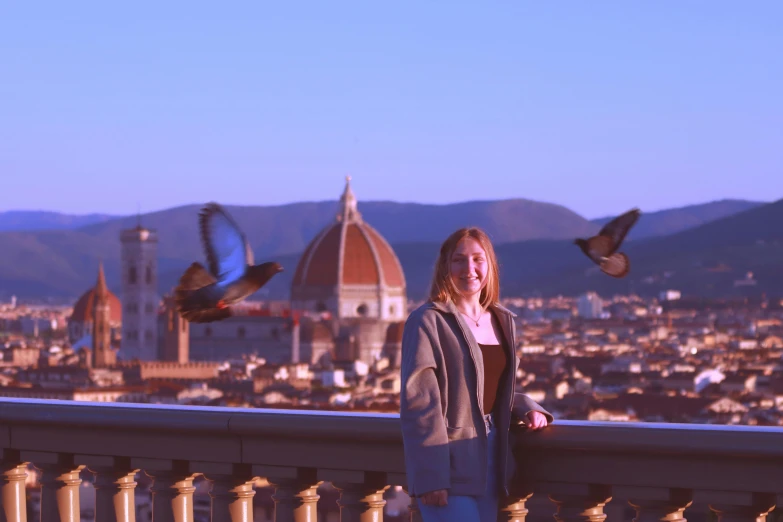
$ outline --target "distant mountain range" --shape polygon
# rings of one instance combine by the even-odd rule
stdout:
[[[365,220],[382,233],[393,246],[403,264],[411,298],[423,297],[438,247],[447,234],[461,226],[474,225],[484,228],[495,241],[502,266],[504,293],[575,294],[583,291],[652,293],[665,286],[706,293],[735,292],[732,281],[752,269],[759,278],[758,288],[777,289],[775,271],[783,260],[783,232],[776,226],[783,218],[783,204],[727,200],[643,214],[624,249],[632,258],[632,274],[619,282],[600,274],[570,241],[575,237],[584,237],[596,232],[607,219],[590,221],[562,206],[520,199],[496,201],[480,201],[446,205],[360,201],[359,209]],[[119,231],[136,225],[137,217],[73,216],[34,212],[14,213],[0,212],[0,262],[0,299],[14,294],[23,299],[57,298],[73,299],[94,284],[99,259],[103,261],[111,290],[119,292]],[[266,288],[268,297],[287,298],[290,281],[301,252],[316,233],[334,219],[338,203],[332,201],[270,206],[227,207],[246,231],[259,260],[274,258],[288,268]],[[141,215],[142,224],[159,231],[160,292],[169,291],[189,262],[203,259],[196,229],[197,204]]]
[[[573,295],[593,289],[603,295],[636,293],[652,296],[661,290],[675,288],[693,296],[716,297],[757,296],[764,293],[771,297],[783,297],[783,229],[780,225],[783,220],[783,199],[772,203],[762,205],[673,234],[632,241],[622,247],[630,257],[633,269],[628,277],[618,280],[606,277],[586,260],[570,259],[551,271],[538,266],[538,277],[532,277],[527,274],[513,278],[505,289],[507,293],[538,291],[548,295],[564,294]],[[514,246],[521,249],[509,257],[516,260],[535,253],[546,259],[558,259],[567,252],[558,241],[536,247],[523,243]],[[736,281],[745,279],[749,272],[753,273],[754,286],[735,285]]]
[[[699,226],[705,223],[758,207],[765,203],[752,201],[726,199],[707,203],[644,213],[642,218],[632,230],[629,239],[638,239],[656,236],[663,236],[668,235]],[[613,218],[605,217],[591,221],[602,226]]]
[[[0,212],[0,231],[18,231],[51,230],[73,229],[118,218],[119,216],[101,214],[73,215],[47,211],[17,211]]]

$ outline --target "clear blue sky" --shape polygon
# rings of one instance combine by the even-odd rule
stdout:
[[[277,204],[295,201],[337,199],[346,174],[351,174],[358,198],[440,203],[518,197],[560,203],[590,218],[637,206],[650,210],[729,197],[763,200],[783,199],[783,2],[776,0],[733,1],[447,2],[313,1],[307,2],[104,2],[17,2],[0,4],[0,209],[44,209],[78,213],[149,211],[213,199],[228,204]]]

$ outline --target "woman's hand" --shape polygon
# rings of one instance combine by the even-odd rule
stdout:
[[[528,427],[534,431],[540,430],[546,427],[548,424],[546,416],[540,412],[536,411],[531,411],[527,413],[528,422],[527,423]]]
[[[422,503],[429,505],[440,506],[444,506],[448,504],[448,491],[445,489],[441,489],[425,493],[419,497]]]

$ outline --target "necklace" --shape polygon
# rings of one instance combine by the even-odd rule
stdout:
[[[478,327],[480,326],[479,322],[483,315],[484,311],[482,310],[479,315],[478,319],[474,319],[474,318],[462,311],[460,312],[466,317],[467,317],[473,321],[476,325]]]

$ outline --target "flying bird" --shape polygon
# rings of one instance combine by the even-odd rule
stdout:
[[[617,252],[627,234],[637,221],[640,215],[640,210],[635,208],[609,221],[599,232],[598,235],[586,239],[575,239],[574,243],[595,263],[600,267],[601,271],[615,278],[623,278],[630,272],[630,262],[628,256],[621,252]]]
[[[174,299],[180,315],[190,322],[203,323],[223,320],[232,315],[231,306],[240,302],[261,288],[275,275],[284,270],[279,263],[271,262],[255,265],[253,253],[242,231],[230,215],[218,203],[209,203],[199,212],[199,223],[200,235],[209,270],[196,261],[183,273],[174,292]]]

